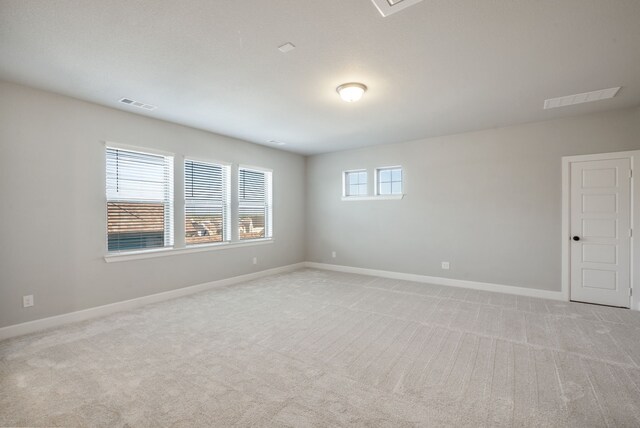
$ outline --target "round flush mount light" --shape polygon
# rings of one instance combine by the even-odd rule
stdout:
[[[343,84],[337,87],[336,90],[342,99],[346,102],[355,102],[359,100],[367,89],[367,86],[361,83],[352,82]]]

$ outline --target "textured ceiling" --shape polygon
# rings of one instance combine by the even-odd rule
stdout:
[[[427,0],[383,19],[370,0],[270,0],[238,1],[186,0],[88,0],[64,1],[0,0],[0,78],[54,91],[66,95],[267,145],[270,139],[288,143],[283,149],[308,154],[395,142],[591,112],[640,105],[640,0]],[[623,85],[615,99],[546,111],[542,109],[543,99]],[[364,82],[370,89],[359,103],[342,103],[334,87],[349,81]],[[156,111],[149,112],[117,103],[123,96],[158,106]],[[276,49],[287,41],[297,48],[285,54]]]

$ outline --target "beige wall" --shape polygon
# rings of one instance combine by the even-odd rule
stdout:
[[[632,109],[334,153],[307,158],[253,144],[13,84],[0,82],[0,317],[0,327],[289,264],[304,260],[560,291],[561,156],[568,155],[640,149],[640,109]],[[194,156],[274,169],[274,244],[105,264],[104,141],[154,148]],[[372,193],[374,167],[400,164],[404,167],[406,197],[398,201],[341,202],[342,170],[368,168]],[[23,310],[20,299],[27,294],[35,294],[36,306]],[[440,270],[440,261],[450,261],[451,271]],[[250,261],[255,255],[260,261],[256,267]]]
[[[304,197],[305,161],[303,157],[230,138],[136,115],[17,85],[0,82],[0,327],[247,273],[304,261]],[[274,169],[274,244],[106,264],[103,258],[106,246],[105,227],[104,141],[154,148],[170,152]],[[35,294],[35,307],[22,309],[22,295]],[[254,256],[258,256],[258,265],[251,264]]]
[[[640,108],[598,114],[368,148],[313,156],[307,160],[307,260],[358,267],[560,291],[561,283],[561,156],[640,149]],[[403,200],[341,202],[342,170],[365,168],[369,170],[370,194],[373,190],[373,168],[387,165],[402,165],[405,173],[405,196]],[[441,270],[441,261],[451,262],[451,270]],[[332,251],[338,252],[335,259],[330,256]]]

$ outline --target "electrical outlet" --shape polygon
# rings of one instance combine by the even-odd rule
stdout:
[[[255,266],[258,262],[258,261],[257,257],[253,257],[253,263]]]
[[[32,307],[34,304],[34,296],[32,295],[25,295],[27,296],[23,296],[23,308],[30,307]]]
[[[332,258],[336,258],[336,251],[332,251]]]
[[[444,270],[449,270],[450,268],[450,263],[448,262],[443,262],[445,261],[441,262],[441,268]]]

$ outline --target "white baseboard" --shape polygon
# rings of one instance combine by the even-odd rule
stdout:
[[[0,340],[32,333],[60,326],[68,323],[82,321],[140,307],[149,304],[168,300],[196,293],[218,287],[226,286],[274,274],[289,272],[305,267],[366,275],[395,279],[480,290],[564,301],[566,299],[562,292],[558,292],[497,284],[396,272],[337,265],[312,262],[303,262],[195,285],[96,307],[4,327],[0,328]]]
[[[350,273],[374,276],[440,285],[466,288],[470,289],[510,294],[539,298],[565,301],[567,300],[563,293],[559,291],[552,291],[497,284],[430,276],[362,268],[313,262],[305,262],[306,267]]]
[[[22,323],[0,328],[0,340],[36,332],[74,322],[105,316],[113,313],[136,308],[149,304],[168,300],[196,293],[218,287],[226,286],[270,275],[292,271],[305,267],[306,262],[293,264],[264,270],[247,274],[186,287],[105,305]]]

